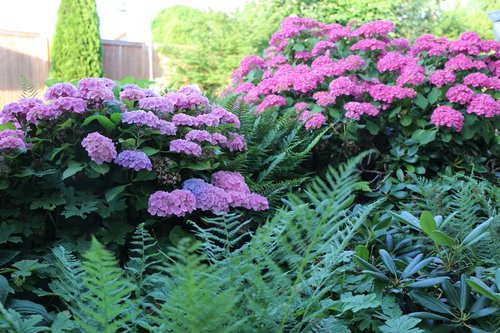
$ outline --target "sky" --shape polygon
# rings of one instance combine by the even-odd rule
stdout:
[[[155,14],[164,8],[174,5],[181,4],[203,9],[210,9],[228,11],[233,11],[244,5],[245,0],[96,0],[100,20],[101,38],[106,39],[115,39],[126,34],[125,40],[143,42],[150,40],[150,23]],[[61,0],[0,0],[0,30],[8,30],[28,32],[36,32],[48,37],[52,37],[57,20],[57,11]]]

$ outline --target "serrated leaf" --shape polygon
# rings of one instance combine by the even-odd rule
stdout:
[[[428,104],[428,100],[421,94],[419,92],[414,100],[415,104],[419,106],[422,109],[426,109],[429,103]]]
[[[353,296],[350,292],[341,295],[340,300],[342,304],[341,310],[344,312],[349,310],[355,313],[361,310],[369,308],[374,308],[378,307],[381,303],[377,298],[377,294],[359,295]]]
[[[432,130],[417,129],[412,135],[412,139],[418,141],[420,145],[425,145],[435,140],[436,135],[437,131],[436,129]]]
[[[111,132],[115,129],[117,125],[108,118],[102,115],[95,115],[88,117],[84,120],[83,125],[87,125],[92,122],[94,121],[98,121],[101,126],[104,127],[107,132]]]
[[[424,331],[417,327],[416,327],[421,320],[417,318],[413,318],[406,315],[400,317],[387,320],[384,325],[381,326],[380,329],[381,332],[392,333],[423,333]]]
[[[72,161],[68,162],[68,168],[63,172],[62,176],[62,180],[64,180],[72,176],[83,169],[85,167],[80,163],[75,161]]]

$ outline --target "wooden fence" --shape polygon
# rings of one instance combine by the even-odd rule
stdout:
[[[48,77],[50,64],[50,44],[48,39],[36,33],[32,33],[5,31],[0,31],[0,107],[8,103],[19,99],[21,92],[21,76],[25,76],[39,91],[40,96],[44,88],[44,84]],[[131,76],[137,79],[148,79],[161,77],[162,73],[158,56],[149,44],[110,40],[102,40],[103,52],[103,64],[105,76],[113,79],[120,80],[127,76]]]

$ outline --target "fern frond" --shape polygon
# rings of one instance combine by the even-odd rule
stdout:
[[[21,98],[36,98],[38,94],[38,91],[34,85],[32,81],[30,81],[27,77],[22,74],[20,75],[21,87]]]
[[[117,262],[113,255],[100,244],[97,240],[93,239],[90,248],[83,256],[85,260],[81,264],[61,247],[54,249],[59,275],[58,281],[51,285],[51,289],[65,301],[72,312],[77,326],[86,332],[94,332],[113,333],[120,330],[126,332],[131,330],[130,321],[137,312],[135,304],[129,299],[133,289],[129,280],[123,276],[123,271],[118,267]],[[74,291],[69,290],[73,287]]]
[[[223,216],[211,218],[203,218],[202,220],[208,227],[201,227],[197,224],[191,221],[188,222],[196,229],[195,233],[203,242],[203,249],[204,251],[212,262],[219,262],[223,259],[228,257],[236,247],[240,245],[243,240],[250,235],[250,232],[244,229],[253,221],[250,219],[242,221],[243,214],[239,213],[232,213],[230,214],[224,214]]]
[[[187,333],[232,332],[240,332],[243,321],[233,317],[233,310],[239,298],[234,287],[227,287],[220,268],[202,263],[207,258],[198,254],[200,244],[196,243],[190,246],[182,240],[177,248],[171,248],[169,255],[172,260],[172,264],[158,268],[168,275],[163,278],[165,287],[161,293],[155,293],[156,305],[151,307],[153,314],[148,316],[152,324],[147,326],[157,327],[153,332],[183,332]]]

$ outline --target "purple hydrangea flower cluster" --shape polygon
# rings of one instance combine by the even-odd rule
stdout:
[[[113,81],[105,78],[85,78],[80,80],[77,87],[83,99],[97,107],[100,107],[102,103],[109,101],[113,101],[115,98],[112,89],[115,85]]]
[[[115,146],[110,138],[104,136],[97,132],[94,132],[87,135],[82,141],[81,145],[84,147],[92,161],[93,161],[97,164],[102,164],[105,162],[112,162],[117,156],[117,152]]]
[[[183,153],[187,155],[198,156],[196,157],[201,156],[202,152],[202,148],[199,144],[189,141],[181,139],[177,139],[170,142],[170,146],[169,150],[172,152]]]
[[[20,130],[13,130],[8,129],[0,131],[0,150],[9,149],[26,149],[30,147],[25,141],[25,133]]]
[[[133,87],[129,87],[127,88],[122,90],[119,95],[120,99],[124,99],[132,101],[138,100],[142,99],[146,97],[146,94],[142,89]]]
[[[185,139],[189,141],[202,142],[206,141],[212,144],[215,144],[214,140],[209,132],[205,130],[192,130],[185,135]]]
[[[39,104],[30,109],[26,115],[26,120],[34,124],[37,124],[39,120],[46,119],[52,119],[56,118],[62,114],[62,111],[53,105]]]
[[[244,151],[246,148],[246,144],[243,136],[237,133],[233,132],[232,132],[228,134],[232,135],[231,136],[231,139],[228,139],[224,146],[228,148],[231,152],[238,151]]]
[[[124,150],[118,154],[114,162],[117,164],[126,168],[133,169],[137,171],[144,169],[151,171],[152,169],[152,164],[148,156],[144,152],[140,151],[128,150]]]
[[[87,107],[86,101],[80,98],[72,97],[60,97],[55,99],[54,99],[51,105],[54,108],[58,110],[63,111],[79,113],[83,113],[86,111]]]
[[[58,83],[54,85],[50,87],[49,87],[44,95],[45,100],[53,100],[57,99],[61,97],[80,97],[80,91],[73,85],[69,83]]]
[[[205,211],[211,211],[215,213],[223,213],[229,211],[229,208],[242,207],[253,210],[263,210],[268,209],[269,205],[266,198],[255,193],[251,193],[241,174],[236,172],[220,171],[213,174],[211,180],[210,184],[201,179],[195,178],[189,179],[183,182],[183,189],[192,192],[196,200],[196,208]]]
[[[194,195],[190,191],[184,190],[175,190],[171,192],[157,191],[151,195],[148,202],[148,212],[152,215],[161,217],[165,217],[175,215],[180,217],[184,216],[188,213],[190,213],[196,209],[196,201]]]
[[[139,106],[144,109],[151,110],[161,114],[162,113],[170,113],[174,111],[174,104],[170,99],[163,97],[147,97],[139,100]]]

